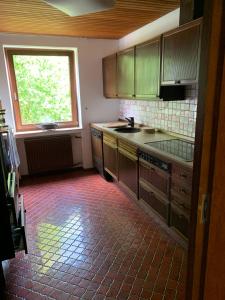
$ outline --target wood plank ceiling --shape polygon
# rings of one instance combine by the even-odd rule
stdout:
[[[179,0],[117,0],[114,8],[107,11],[100,12],[77,17],[71,17],[44,2],[43,0],[0,0],[0,32],[11,33],[39,34],[54,35],[71,36],[95,38],[101,38],[118,39],[150,22],[151,22],[175,9],[179,6]]]

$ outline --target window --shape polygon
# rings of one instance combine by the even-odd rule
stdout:
[[[76,94],[75,72],[74,61],[74,51],[45,50],[35,49],[6,49],[6,56],[8,64],[9,77],[16,125],[16,130],[21,131],[39,129],[38,124],[49,122],[56,122],[59,127],[71,127],[78,126],[78,118]]]

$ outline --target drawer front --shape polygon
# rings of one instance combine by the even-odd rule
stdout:
[[[187,214],[190,214],[191,204],[191,200],[190,198],[182,197],[172,190],[171,191],[171,202],[175,203],[178,206],[183,210],[185,210]]]
[[[184,184],[185,185],[191,186],[192,182],[192,170],[184,168],[183,166],[178,166],[180,165],[173,164],[172,167],[172,180],[177,181],[177,180]]]
[[[190,200],[191,199],[192,189],[191,184],[188,185],[178,181],[179,180],[174,180],[174,178],[172,178],[171,186],[172,190],[182,198],[186,198]]]
[[[170,226],[173,227],[186,238],[190,237],[189,236],[189,218],[185,212],[181,210],[178,206],[173,203],[171,203],[170,218]]]
[[[168,216],[169,202],[163,199],[158,195],[154,192],[147,188],[144,184],[140,182],[139,189],[139,198],[143,200],[161,217],[167,222],[168,222]]]
[[[117,179],[118,173],[117,153],[117,148],[113,147],[112,148],[109,144],[103,143],[104,162],[104,167],[107,172],[115,178]]]
[[[144,179],[147,183],[149,183],[156,188],[157,188],[158,191],[167,197],[169,196],[169,184],[170,182],[169,177],[167,174],[160,170],[156,167],[150,164],[146,164],[142,162],[139,162],[139,174],[140,178]]]
[[[107,144],[109,144],[115,147],[117,147],[117,138],[107,133],[103,133],[103,142]]]
[[[137,197],[138,193],[138,169],[137,160],[131,158],[133,157],[131,156],[124,155],[125,152],[120,152],[120,150],[119,149],[118,156],[118,172],[119,182],[121,182],[127,186]]]
[[[127,152],[136,157],[137,157],[137,147],[134,145],[130,144],[130,143],[120,139],[118,141],[118,147],[123,150]]]

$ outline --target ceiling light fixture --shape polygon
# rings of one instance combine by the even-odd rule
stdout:
[[[44,1],[65,13],[70,16],[79,16],[91,13],[107,10],[113,8],[114,4],[115,4],[116,0],[44,0]]]

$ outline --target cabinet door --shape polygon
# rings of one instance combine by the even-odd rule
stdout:
[[[162,54],[162,63],[161,84],[181,84],[196,83],[198,78],[199,57],[200,47],[200,21],[198,20],[182,26],[175,30],[171,32],[167,33],[163,35]]]
[[[117,96],[117,54],[114,54],[103,58],[102,64],[103,70],[103,92],[105,97],[108,98],[116,98]]]
[[[110,174],[113,178],[117,179],[118,175],[117,160],[117,148],[112,145],[106,144],[104,141],[103,145],[104,161],[104,168],[106,172]]]
[[[169,206],[169,202],[163,198],[154,191],[149,188],[144,182],[140,181],[139,184],[139,198],[149,205],[153,210],[155,212],[162,218],[168,223]]]
[[[117,63],[118,79],[118,96],[121,97],[130,98],[134,97],[134,48],[131,48],[117,54],[117,59],[118,65]]]
[[[102,136],[102,132],[94,128],[91,128],[91,135],[92,147],[92,151],[93,163],[96,168],[99,172],[101,174],[103,174],[103,145]]]
[[[160,66],[160,40],[159,38],[155,40],[147,43],[136,46],[135,59],[135,94],[136,98],[144,98],[142,99],[155,98],[159,96],[159,88]]]
[[[121,149],[119,149],[118,156],[118,172],[119,182],[122,182],[137,198],[138,194],[138,163],[137,158],[127,153]]]
[[[170,218],[170,226],[187,238],[189,237],[189,217],[185,212],[185,211],[180,209],[178,206],[173,203],[171,203]]]

